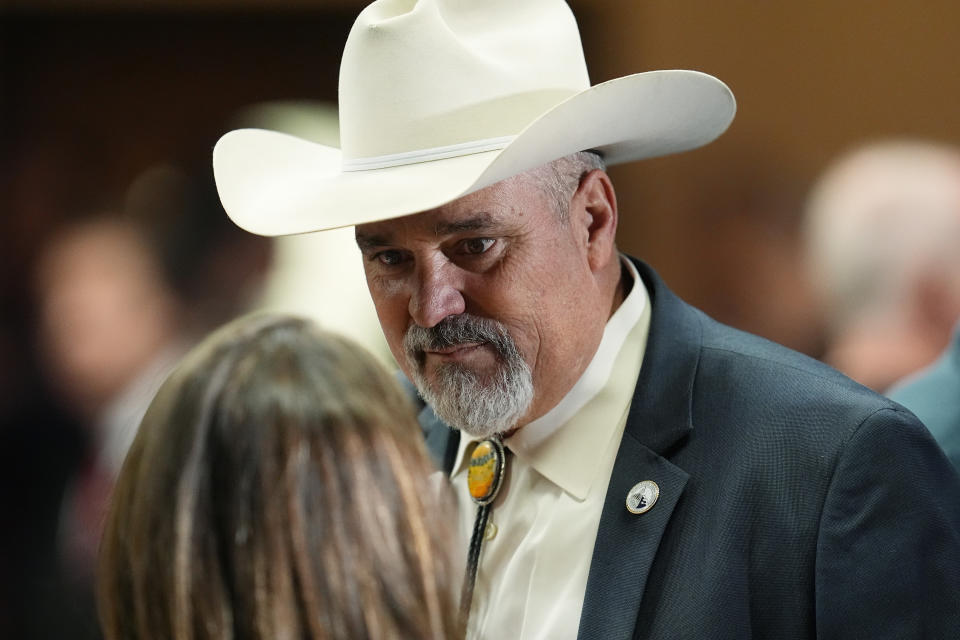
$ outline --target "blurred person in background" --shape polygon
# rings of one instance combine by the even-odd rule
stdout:
[[[833,274],[835,282],[824,281],[826,294],[833,294],[832,306],[839,331],[831,356],[862,381],[870,382],[917,415],[939,443],[954,466],[960,471],[960,147],[924,141],[892,141],[869,144],[842,157],[822,180],[811,206],[811,245],[822,268],[821,279]]]
[[[136,427],[157,388],[184,350],[182,301],[166,279],[156,250],[137,226],[127,218],[107,214],[60,229],[44,249],[37,268],[37,290],[40,303],[42,351],[55,388],[90,429],[91,451],[84,469],[66,497],[61,530],[65,563],[73,574],[86,579],[91,575],[100,532],[94,525],[102,519],[106,496],[136,431]]]
[[[887,393],[894,400],[904,405],[918,416],[928,428],[941,446],[956,469],[960,472],[960,320],[959,318],[951,342],[945,351],[933,364],[895,384]]]
[[[943,144],[917,140],[893,140],[868,143],[845,153],[827,168],[810,192],[805,215],[805,241],[811,282],[821,298],[826,318],[827,336],[824,360],[864,385],[882,392],[893,382],[931,363],[948,343],[953,326],[960,315],[960,149]]]
[[[443,517],[451,507],[444,485],[431,481],[432,468],[408,399],[387,371],[354,342],[318,329],[311,321],[283,315],[259,314],[232,322],[198,345],[165,383],[146,414],[118,481],[101,550],[98,603],[107,640],[186,639],[369,639],[406,638],[450,640],[459,636],[456,620],[452,528]]]
[[[159,165],[144,172],[127,189],[121,205],[86,215],[77,215],[52,233],[36,259],[34,283],[38,312],[38,344],[43,367],[54,393],[83,428],[86,438],[83,459],[66,485],[57,523],[57,585],[68,622],[64,625],[75,638],[98,636],[93,596],[93,572],[108,495],[138,424],[159,385],[196,337],[249,308],[259,289],[269,252],[267,242],[254,242],[224,222],[211,189],[176,167]]]
[[[183,302],[164,275],[157,251],[137,225],[118,215],[106,214],[67,226],[55,233],[43,250],[37,264],[36,286],[40,312],[40,341],[42,356],[54,389],[86,431],[86,457],[65,488],[57,530],[57,553],[64,604],[76,618],[76,637],[94,637],[93,578],[96,555],[109,492],[141,418],[158,387],[184,351]]]

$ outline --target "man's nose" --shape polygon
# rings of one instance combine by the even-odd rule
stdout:
[[[409,312],[413,320],[420,326],[427,328],[433,327],[448,316],[459,314],[465,312],[465,300],[462,293],[462,279],[458,275],[456,266],[444,261],[437,262],[420,266],[417,272],[417,282],[409,303]]]

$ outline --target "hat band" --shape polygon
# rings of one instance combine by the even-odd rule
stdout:
[[[443,159],[503,149],[513,141],[516,136],[503,136],[455,144],[386,155],[348,159],[342,159],[342,171],[346,172],[379,169]]]

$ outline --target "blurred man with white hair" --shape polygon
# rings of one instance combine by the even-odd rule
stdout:
[[[827,347],[824,360],[870,388],[883,391],[900,378],[931,363],[947,344],[960,310],[960,150],[941,144],[915,140],[878,141],[856,148],[837,159],[816,183],[808,202],[806,214],[807,250],[813,284],[823,298],[827,324]]]

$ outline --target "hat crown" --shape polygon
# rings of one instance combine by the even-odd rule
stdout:
[[[344,160],[380,157],[516,135],[545,111],[590,86],[577,24],[571,11],[564,0],[378,0],[364,9],[355,22],[346,44],[341,64],[339,88],[341,146]]]

